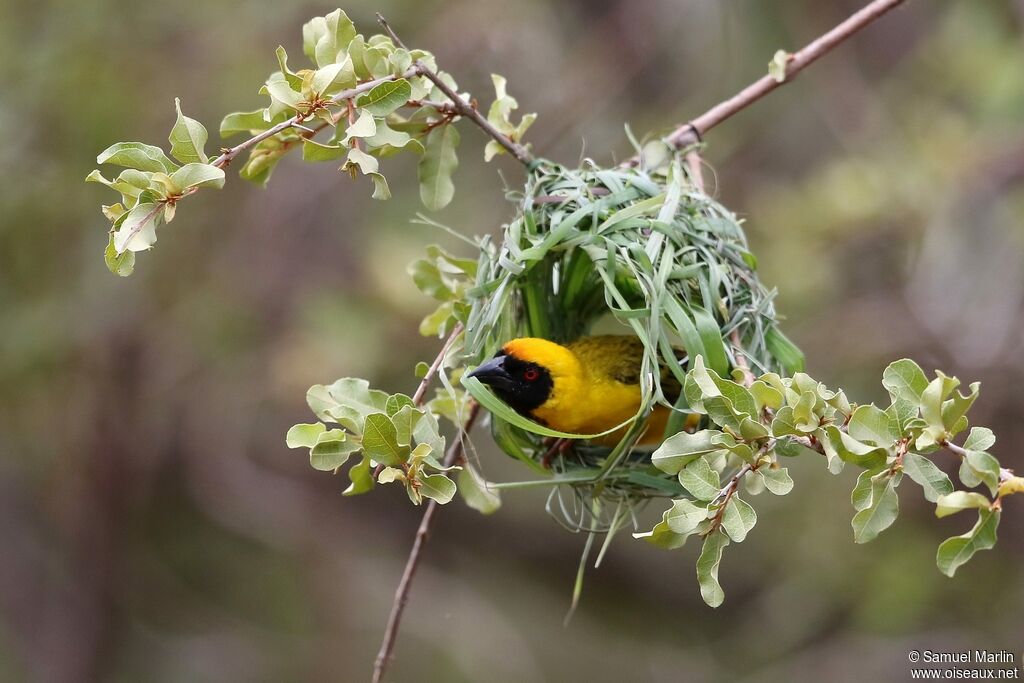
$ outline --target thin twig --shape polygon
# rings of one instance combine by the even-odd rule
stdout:
[[[767,74],[751,84],[732,97],[714,106],[702,114],[679,126],[664,139],[677,148],[683,148],[700,141],[708,131],[795,77],[799,72],[874,21],[906,0],[874,0],[848,18],[792,55],[787,60],[783,78],[779,80]],[[627,165],[636,165],[638,158],[628,160]]]
[[[448,351],[458,336],[463,331],[463,324],[457,323],[423,378],[412,398],[413,402],[417,407],[422,406],[426,391],[441,365]]]
[[[450,100],[459,114],[468,118],[492,138],[522,164],[528,166],[533,162],[533,157],[525,147],[513,141],[507,136],[498,131],[473,105],[467,102],[446,83],[432,70],[420,61],[413,63],[413,68],[418,68],[420,74],[432,81]],[[378,11],[377,15],[378,21],[391,37],[395,44],[404,48],[404,44],[382,15]]]
[[[721,525],[725,511],[732,497],[736,492],[738,488],[740,480],[748,473],[756,469],[752,464],[746,462],[741,468],[730,480],[726,486],[722,488],[717,497],[724,497],[724,499],[719,507],[708,528],[702,535],[706,537],[718,529]]]
[[[300,113],[248,139],[236,146],[228,149],[210,163],[220,168],[227,166],[238,154],[254,146],[260,142],[290,128],[294,127],[309,118],[309,114]],[[390,75],[367,81],[349,89],[339,92],[330,99],[335,105],[352,99],[372,89],[382,83],[403,78],[410,78],[421,74],[415,64],[400,76]]]
[[[404,609],[408,600],[410,588],[419,563],[422,550],[428,536],[438,504],[430,499],[417,530],[410,554],[396,592],[391,612],[386,626],[382,643],[375,662],[372,682],[378,683],[382,680],[392,655]],[[475,422],[479,413],[480,407],[478,403],[473,402],[464,427],[457,434],[445,455],[443,464],[447,467],[458,463],[463,457],[465,439]]]

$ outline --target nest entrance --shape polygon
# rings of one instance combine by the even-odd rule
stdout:
[[[684,395],[671,404],[661,390],[658,367],[665,362],[681,383],[689,360],[699,354],[707,366],[727,377],[737,361],[732,340],[738,339],[743,356],[754,372],[792,372],[802,366],[801,352],[779,331],[772,291],[760,283],[742,224],[733,213],[697,188],[677,157],[659,168],[601,168],[589,163],[577,170],[542,161],[531,171],[524,192],[509,195],[518,205],[517,217],[504,228],[502,243],[484,242],[466,328],[465,349],[470,358],[486,359],[511,338],[529,336],[565,342],[593,332],[594,327],[614,320],[623,334],[635,334],[644,344],[641,387],[645,397],[644,414],[659,402],[675,410],[668,430],[680,431],[688,411]],[[650,498],[680,495],[679,482],[650,465],[649,453],[635,449],[640,420],[612,450],[582,443],[552,462],[552,470],[572,488],[577,503],[567,507],[555,492],[548,507],[578,529],[599,516],[598,511],[630,509]],[[539,464],[548,449],[542,436],[518,421],[494,414],[492,428],[498,447],[537,470],[552,474]],[[682,362],[677,361],[673,347],[686,349]]]

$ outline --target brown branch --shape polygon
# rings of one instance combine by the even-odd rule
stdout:
[[[725,511],[731,499],[736,492],[738,488],[740,480],[747,474],[757,468],[749,463],[745,463],[741,468],[730,480],[728,484],[719,492],[718,497],[724,497],[723,501],[719,507],[707,530],[701,535],[705,537],[717,530],[721,525]]]
[[[498,131],[473,105],[467,102],[451,88],[432,70],[420,61],[413,63],[413,68],[417,68],[420,74],[432,81],[449,99],[458,113],[472,121],[521,163],[528,166],[533,162],[533,157],[525,147],[513,141],[507,136]],[[391,37],[395,44],[404,48],[404,44],[379,11],[377,15],[378,21]]]
[[[904,0],[874,0],[829,31],[788,57],[783,78],[779,80],[767,74],[751,84],[732,97],[714,106],[702,114],[679,126],[664,139],[671,145],[680,149],[699,142],[708,131],[795,77],[798,73],[883,15],[904,2]],[[630,166],[638,163],[638,158],[634,158],[627,162]]]
[[[402,617],[414,576],[418,567],[422,550],[428,536],[438,504],[432,499],[428,504],[418,527],[410,554],[396,592],[391,612],[386,626],[382,643],[376,659],[372,679],[373,683],[380,683],[383,677],[391,658]],[[465,439],[475,422],[479,413],[480,407],[478,403],[473,402],[464,427],[457,434],[445,455],[443,466],[450,466],[462,461]]]
[[[228,149],[210,163],[220,168],[224,168],[240,153],[254,146],[260,142],[290,128],[295,127],[310,117],[310,113],[300,113],[248,139],[236,146]],[[414,65],[401,75],[389,75],[361,83],[354,87],[335,94],[331,99],[331,103],[338,104],[350,100],[364,93],[385,82],[396,80],[400,78],[409,78],[420,75],[418,68]]]
[[[449,336],[423,378],[412,398],[414,404],[418,407],[423,404],[426,391],[441,365],[448,351],[456,339],[463,329],[463,325],[459,322],[453,329]]]

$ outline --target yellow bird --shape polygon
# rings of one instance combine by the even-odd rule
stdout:
[[[490,386],[499,398],[523,416],[556,430],[576,434],[596,434],[612,428],[635,416],[641,404],[640,378],[644,345],[637,337],[606,335],[584,337],[565,346],[540,338],[518,338],[509,342],[491,359],[474,369],[469,375]],[[671,410],[658,404],[649,418],[640,444],[655,444],[661,441]],[[680,384],[669,368],[663,365],[660,373],[662,389],[666,399],[675,403],[681,390]],[[615,444],[622,435],[624,428],[596,441],[608,444]]]

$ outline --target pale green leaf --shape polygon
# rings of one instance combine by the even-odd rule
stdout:
[[[366,416],[363,428],[362,445],[364,452],[379,463],[389,466],[398,466],[405,463],[410,451],[408,447],[399,444],[397,430],[391,419],[384,413],[372,413]]]
[[[776,495],[786,495],[792,490],[794,483],[786,468],[762,467],[756,471],[763,478],[765,486],[770,492]]]
[[[171,145],[171,155],[183,164],[196,162],[205,164],[208,160],[204,150],[208,135],[204,126],[198,121],[183,115],[180,105],[180,100],[175,97],[175,106],[177,114],[177,118],[169,136],[169,141]]]
[[[439,210],[447,205],[454,196],[454,186],[452,182],[452,176],[458,165],[456,151],[459,141],[459,134],[453,125],[444,125],[434,129],[428,134],[426,144],[418,165],[418,174],[420,186],[420,196],[423,203],[429,210]]]
[[[455,494],[457,489],[456,484],[444,474],[434,474],[423,478],[420,482],[419,494],[423,497],[431,499],[442,505],[451,501]]]
[[[936,501],[936,517],[942,518],[956,513],[966,509],[988,509],[991,505],[991,501],[983,495],[976,492],[956,491],[938,497]]]
[[[980,509],[978,520],[974,527],[965,534],[947,539],[938,548],[936,560],[938,568],[946,575],[952,577],[955,573],[958,567],[967,562],[978,551],[992,548],[995,544],[997,537],[996,533],[1000,517],[1000,510]]]
[[[692,495],[698,500],[707,501],[714,499],[719,494],[721,487],[718,472],[712,468],[704,457],[699,457],[681,469],[678,476],[680,484]]]
[[[375,485],[372,473],[372,463],[371,459],[368,455],[364,455],[359,463],[350,468],[348,474],[351,484],[343,491],[342,495],[349,496],[365,493],[373,489]]]
[[[696,569],[702,597],[709,606],[716,607],[724,601],[724,592],[718,580],[719,568],[723,550],[729,543],[728,537],[721,531],[715,531],[705,538],[701,553],[697,561]]]
[[[326,431],[326,426],[322,423],[319,422],[310,424],[296,424],[289,429],[286,435],[286,444],[288,448],[312,448],[317,442],[318,437]]]
[[[757,520],[756,513],[750,505],[735,493],[726,506],[723,515],[721,525],[730,538],[736,542],[742,542],[750,531],[755,525]]]
[[[943,472],[928,458],[912,452],[904,454],[903,465],[903,470],[910,478],[921,486],[926,500],[934,503],[939,497],[953,492],[953,486],[948,476]]]
[[[855,542],[864,543],[871,541],[894,522],[898,515],[898,497],[895,490],[897,478],[893,476],[887,476],[880,492],[874,495],[869,506],[856,513],[852,520]]]
[[[361,109],[376,117],[383,117],[390,114],[402,106],[410,99],[412,90],[409,82],[405,78],[392,81],[387,81],[376,86],[368,92],[360,96],[356,101],[356,105]]]

